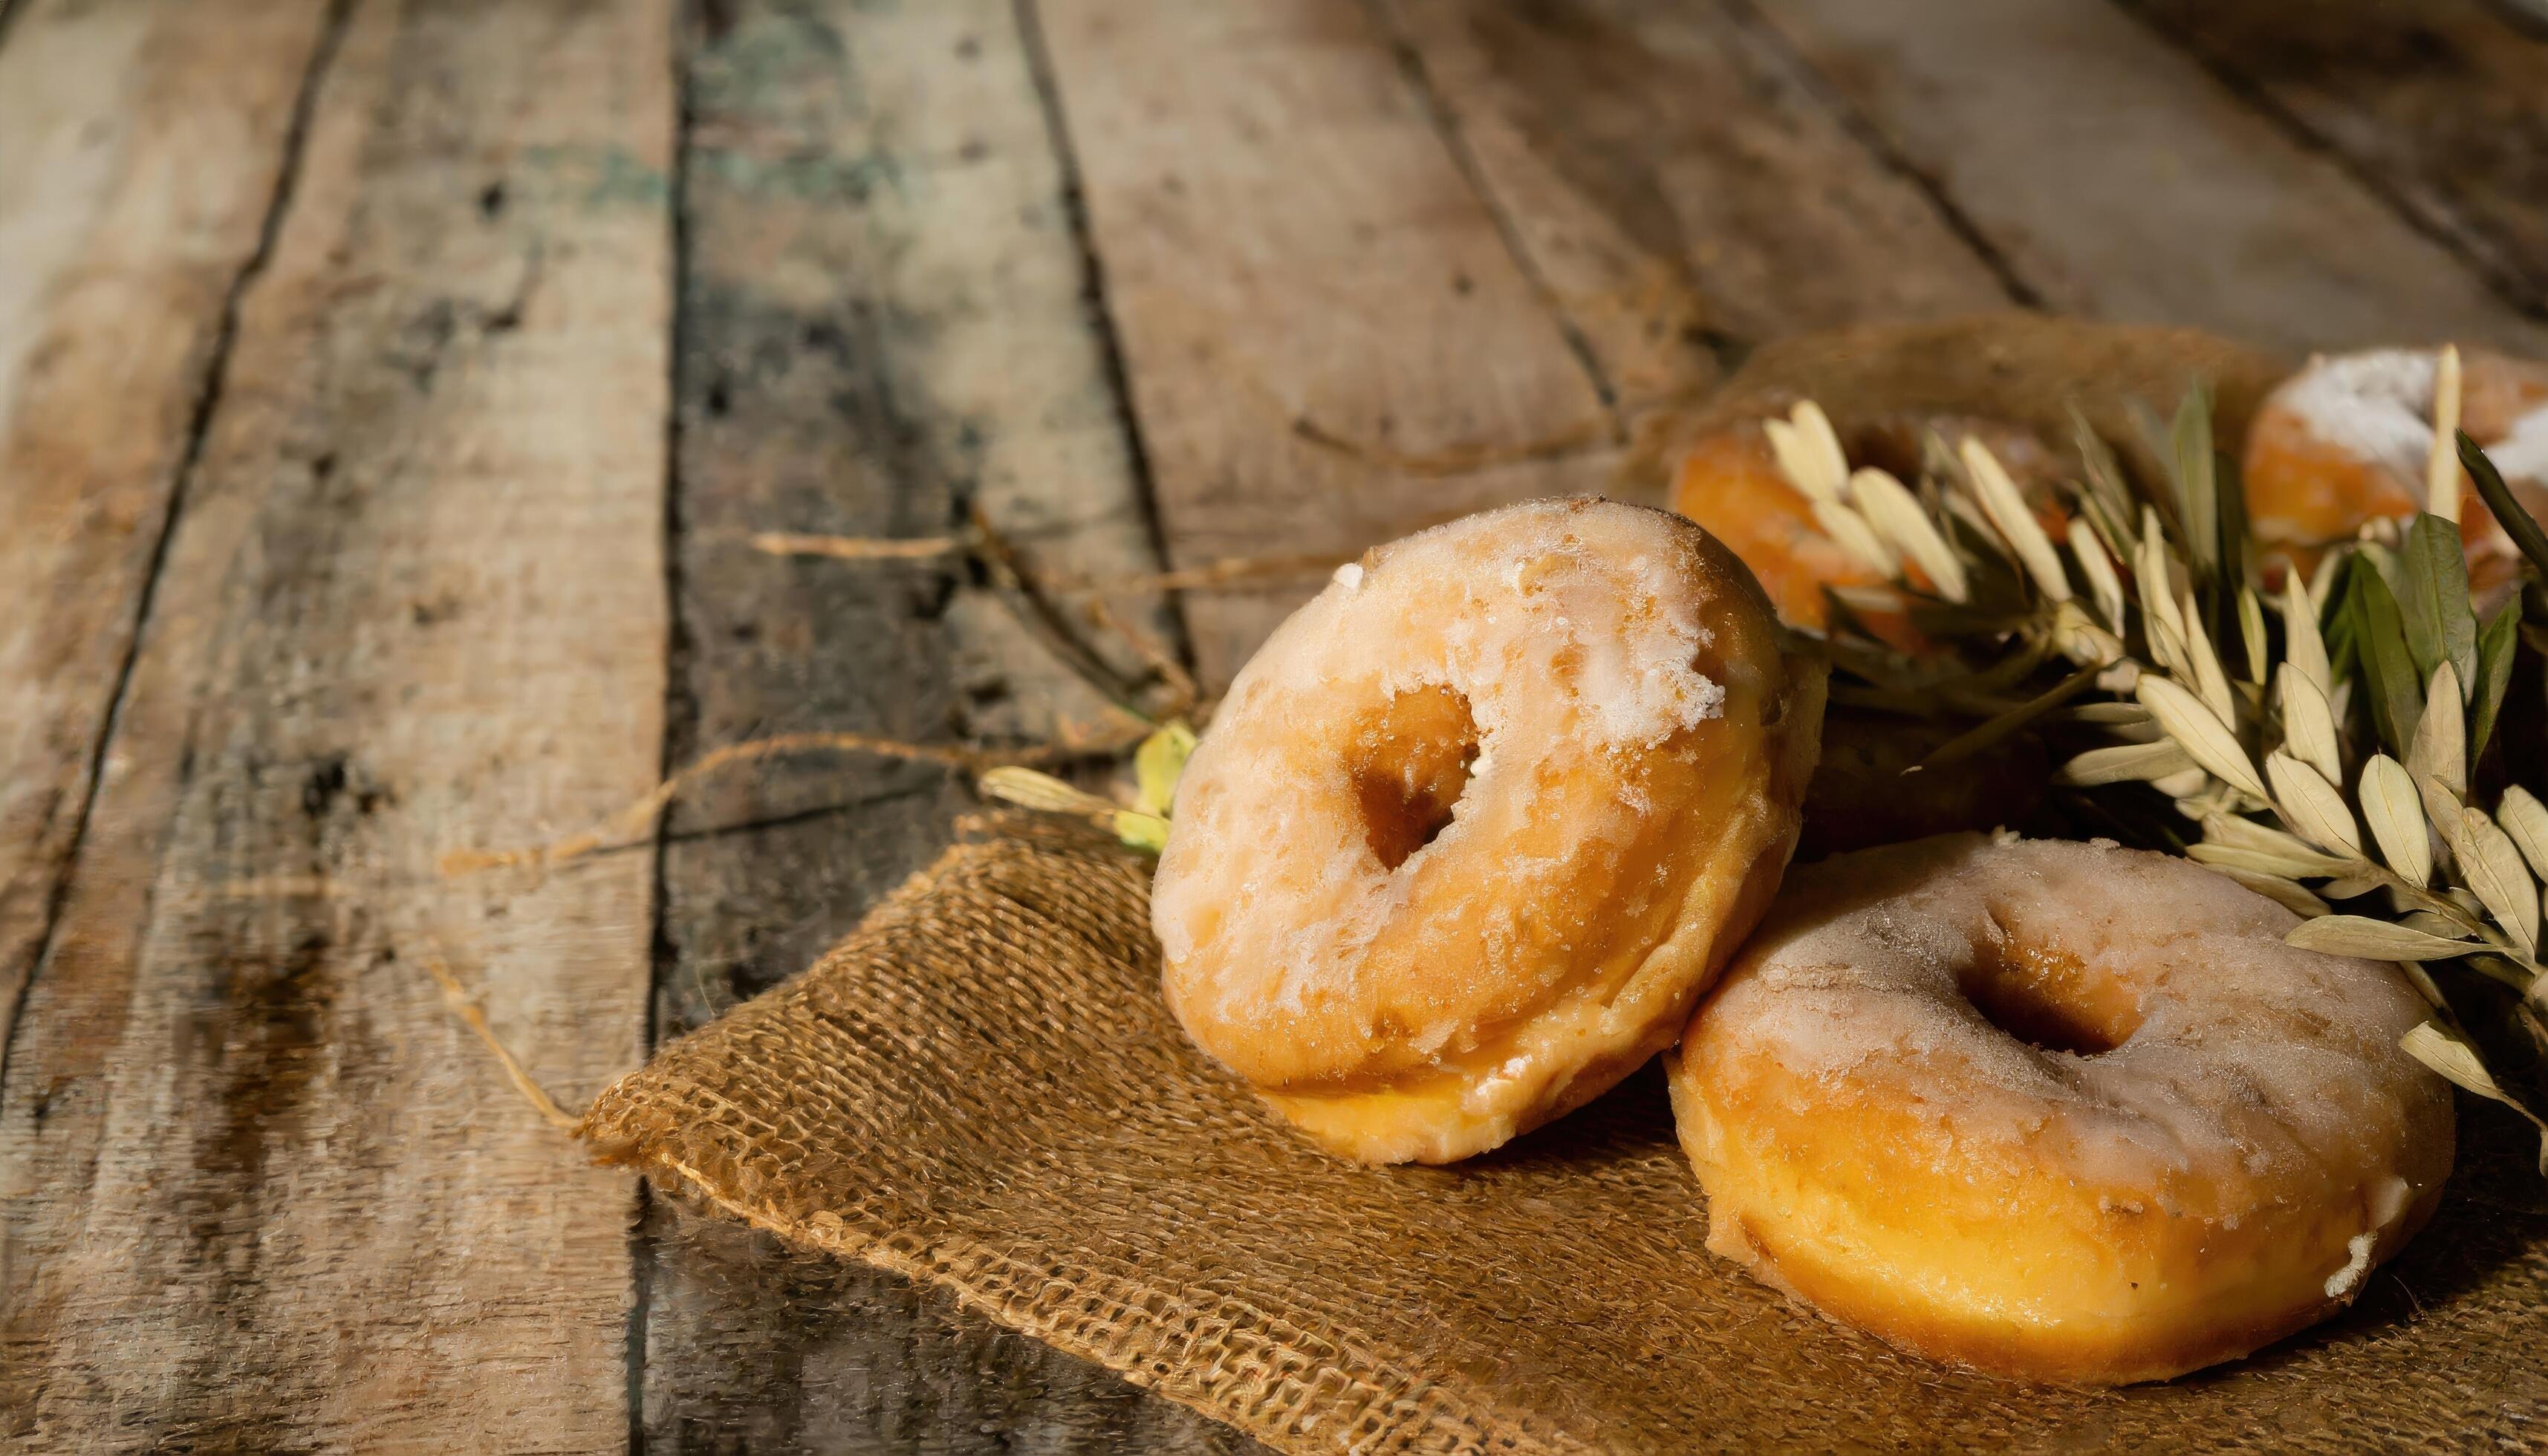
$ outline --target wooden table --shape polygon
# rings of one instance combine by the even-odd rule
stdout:
[[[792,1257],[737,1227],[676,1215],[532,1116],[436,988],[446,965],[538,1079],[573,1106],[672,1036],[792,972],[946,840],[969,790],[932,765],[808,754],[708,782],[651,830],[541,877],[445,875],[445,850],[533,842],[598,821],[713,746],[797,729],[1015,745],[1092,723],[1148,669],[1118,654],[1067,672],[1075,631],[955,556],[849,562],[758,552],[756,531],[940,538],[978,508],[1046,573],[1127,577],[1229,556],[1341,551],[1485,502],[1601,484],[1640,417],[1776,334],[1851,321],[2022,306],[2208,325],[2293,348],[2445,336],[2548,354],[2548,48],[2475,1],[2022,0],[0,0],[0,1430],[18,1447],[1238,1449],[1236,1436],[879,1274]],[[1118,604],[1215,683],[1295,597],[1286,584]]]

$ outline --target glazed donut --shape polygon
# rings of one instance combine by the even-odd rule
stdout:
[[[1817,521],[1810,500],[1788,479],[1760,420],[1702,434],[1688,443],[1673,469],[1670,507],[1719,537],[1752,569],[1784,622],[1821,631],[1830,621],[1826,587],[1884,588],[1886,578],[1837,544]],[[1838,436],[1844,457],[1851,468],[1873,467],[1910,481],[1921,473],[1923,441],[1933,431],[1952,446],[1968,436],[1978,438],[2000,458],[2058,536],[2065,522],[2048,488],[2059,472],[2056,458],[2030,431],[1966,415],[1887,413],[1855,423]],[[1902,612],[1861,611],[1867,629],[1897,648],[1918,653],[1926,644]]]
[[[1487,1149],[1590,1100],[1662,1050],[1774,893],[1792,848],[1822,713],[1822,665],[1783,655],[1767,601],[1734,556],[1687,521],[1643,507],[1580,499],[1518,505],[1463,519],[1368,552],[1280,627],[1238,676],[1186,768],[1151,902],[1168,1003],[1191,1037],[1324,1147],[1367,1162],[1449,1161]]]
[[[2382,349],[2317,359],[2275,389],[2257,414],[2246,444],[2242,472],[2251,526],[2259,542],[2307,567],[2325,545],[2351,538],[2369,518],[2410,516],[2424,505],[2426,460],[2432,439],[2437,350]],[[2532,515],[2548,512],[2548,365],[2473,350],[2463,362],[2463,427],[2480,443]],[[2509,576],[2515,550],[2472,489],[2463,495],[2461,528],[2482,588]]]
[[[2187,861],[2096,844],[1956,836],[1849,855],[1798,870],[1667,1067],[1681,1138],[1709,1199],[1709,1247],[1818,1310],[1919,1353],[2018,1378],[2096,1386],[2164,1378],[2251,1351],[2342,1308],[2431,1213],[2454,1155],[2449,1089],[2399,1046],[2424,1008],[2393,966],[2287,948],[2293,912]]]

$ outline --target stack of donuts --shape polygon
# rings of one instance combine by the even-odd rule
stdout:
[[[1791,636],[1854,572],[1777,478],[1772,447],[1751,423],[1691,443],[1665,510],[1589,499],[1528,502],[1456,521],[1366,552],[1279,629],[1237,677],[1186,769],[1152,894],[1168,1003],[1190,1036],[1320,1146],[1368,1163],[1466,1159],[1585,1105],[1660,1054],[1707,1215],[1707,1247],[1792,1298],[1912,1351],[2015,1378],[2098,1385],[2161,1379],[2242,1355],[2341,1310],[2433,1212],[2454,1155],[2449,1088],[2399,1046],[2424,1008],[2395,966],[2286,947],[2295,913],[2189,861],[2116,846],[1976,831],[2022,819],[2025,789],[2001,767],[1906,809],[1878,742],[1825,731],[1825,667]],[[2426,450],[2405,428],[2434,387],[2429,354],[2320,360],[2267,398],[2246,440],[2256,529],[2293,559],[2414,503]],[[2548,465],[2548,374],[2485,358],[2469,371],[2467,417],[2534,491]],[[1843,766],[1814,862],[1791,869],[1824,758]],[[2008,426],[1957,416],[1921,427],[1984,431],[2022,470],[2033,458]],[[2473,556],[2501,531],[2470,510]]]

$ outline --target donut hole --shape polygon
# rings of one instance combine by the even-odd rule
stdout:
[[[1452,821],[1481,747],[1468,699],[1445,685],[1400,692],[1358,724],[1352,738],[1347,767],[1360,807],[1369,848],[1385,867],[1394,870],[1436,838]]]
[[[2041,1050],[2094,1057],[2122,1046],[2140,1026],[2142,1015],[2128,991],[2112,977],[2099,975],[2079,956],[2003,936],[1982,947],[1956,977],[1959,992],[1983,1020],[2002,1032]]]

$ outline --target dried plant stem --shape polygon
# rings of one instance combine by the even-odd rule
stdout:
[[[1458,442],[1428,450],[1410,451],[1380,443],[1351,439],[1304,413],[1291,416],[1291,429],[1301,440],[1364,465],[1397,475],[1427,480],[1452,478],[1503,466],[1556,459],[1617,440],[1619,428],[1608,416],[1587,418],[1540,436],[1521,440]]]
[[[1501,466],[1559,458],[1595,446],[1622,442],[1625,430],[1607,410],[1535,437],[1513,440],[1459,441],[1423,450],[1410,450],[1358,437],[1320,421],[1308,407],[1296,408],[1270,383],[1261,367],[1243,352],[1233,349],[1226,358],[1228,379],[1238,387],[1236,394],[1282,424],[1305,443],[1368,468],[1411,479],[1447,479]]]
[[[1195,566],[1162,572],[1119,575],[1068,574],[1035,578],[1044,592],[1121,595],[1251,587],[1262,583],[1320,576],[1360,554],[1353,552],[1221,558]],[[753,549],[770,555],[814,557],[844,561],[930,560],[981,550],[990,542],[970,535],[917,538],[877,538],[762,530],[748,538]],[[1015,573],[1020,559],[1004,540],[989,553]]]
[[[1953,739],[1906,773],[1948,766],[2001,742],[2087,688],[2104,669],[2094,664],[2081,668],[2046,691]]]
[[[993,754],[963,746],[915,743],[870,735],[841,732],[803,732],[723,745],[687,765],[616,814],[589,830],[544,845],[500,851],[454,850],[442,857],[441,871],[453,875],[500,867],[558,864],[587,856],[614,842],[625,842],[642,833],[682,789],[708,775],[735,765],[805,752],[840,752],[934,764],[974,774],[999,763],[1046,763],[1097,753],[1120,753],[1138,741],[1138,732],[1108,737],[1069,735],[1053,743],[1012,754]]]
[[[959,536],[912,538],[879,538],[766,531],[753,534],[749,540],[754,549],[770,555],[818,557],[851,561],[883,560],[929,560],[967,551],[971,543]]]
[[[1086,684],[1126,712],[1146,720],[1152,716],[1138,705],[1140,684],[1127,678],[1094,645],[1081,637],[1071,615],[1056,598],[1055,591],[999,530],[976,501],[969,510],[980,561],[1023,625],[1043,638],[1046,648]],[[1138,657],[1141,649],[1135,643],[1132,648]]]
[[[1121,619],[1102,597],[1092,597],[1084,607],[1092,626],[1127,643],[1166,686],[1169,696],[1156,716],[1163,719],[1183,718],[1192,714],[1202,693],[1198,682],[1173,654],[1147,633]]]
[[[1112,578],[1100,577],[1055,578],[1054,590],[1128,595],[1173,591],[1203,591],[1251,587],[1265,583],[1322,576],[1359,556],[1360,552],[1221,558],[1192,567],[1158,573]]]
[[[2426,464],[2426,511],[2454,524],[2458,523],[2461,491],[2460,470],[2455,443],[2461,421],[2463,386],[2462,360],[2456,345],[2445,345],[2437,356],[2435,374],[2434,430]]]
[[[496,1057],[518,1092],[549,1125],[572,1135],[579,1131],[583,1117],[567,1112],[530,1074],[513,1052],[497,1037],[480,1006],[454,974],[437,946],[429,943],[424,953],[424,966],[440,986],[445,1004],[459,1020],[472,1030]]]

